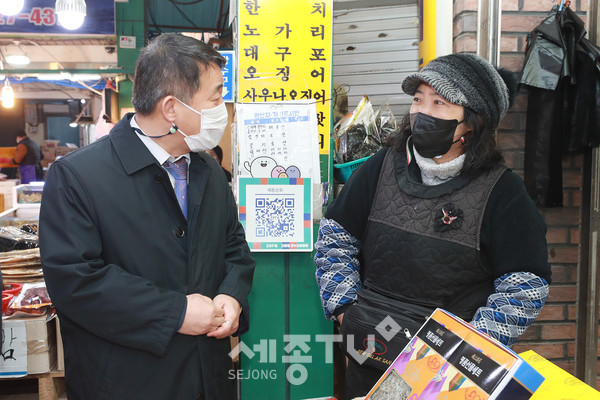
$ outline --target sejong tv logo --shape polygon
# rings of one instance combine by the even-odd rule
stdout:
[[[318,343],[320,348],[324,344],[325,364],[333,364],[333,349],[334,343],[343,343],[343,336],[339,334],[325,335],[308,335],[298,334],[296,335],[284,335],[283,340],[286,344],[283,348],[284,353],[279,359],[278,350],[278,339],[262,339],[251,347],[242,341],[228,354],[233,360],[241,354],[250,359],[257,357],[260,365],[273,364],[272,368],[229,370],[229,379],[274,380],[278,378],[278,370],[275,366],[279,360],[287,366],[285,375],[289,383],[293,385],[302,385],[308,380],[308,370],[305,365],[313,363],[313,356],[309,354],[311,350],[311,343]],[[353,335],[347,335],[345,353],[361,365],[370,357],[387,353],[387,346],[384,341],[375,339],[375,335],[370,335],[362,341],[365,351],[356,350]],[[408,338],[410,334],[390,317],[386,316],[374,329],[388,342],[402,331]]]

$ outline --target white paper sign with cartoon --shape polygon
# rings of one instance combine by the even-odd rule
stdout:
[[[316,110],[316,102],[296,101],[287,101],[283,102],[251,103],[237,104],[237,120],[239,148],[239,176],[258,178],[312,178],[313,182],[320,183],[319,156]]]

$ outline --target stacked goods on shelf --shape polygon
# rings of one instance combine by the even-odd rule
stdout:
[[[38,229],[37,224],[24,225],[19,228],[12,226],[7,226],[0,228],[0,268],[4,282],[28,283],[39,282],[43,282],[43,276],[38,245]]]
[[[39,248],[32,248],[34,249],[17,250],[0,253],[0,267],[4,282],[29,283],[43,281],[43,275],[41,265]]]

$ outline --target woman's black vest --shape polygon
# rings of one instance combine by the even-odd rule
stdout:
[[[492,189],[506,168],[499,167],[472,180],[468,180],[460,176],[436,186],[427,186],[410,177],[409,167],[403,154],[390,150],[385,157],[362,245],[363,281],[365,287],[395,299],[435,309],[439,307],[449,311],[468,321],[479,307],[485,305],[487,298],[493,291],[493,278],[480,253],[480,233],[485,209]]]
[[[42,157],[41,151],[39,145],[33,141],[29,138],[25,138],[18,143],[27,146],[27,153],[23,159],[20,163],[20,165],[39,165],[41,161]]]

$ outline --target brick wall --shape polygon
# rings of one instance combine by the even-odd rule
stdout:
[[[553,275],[549,299],[537,320],[514,346],[515,351],[520,352],[531,349],[572,374],[574,370],[577,303],[577,270],[579,255],[580,219],[582,199],[582,156],[570,156],[563,159],[564,208],[545,208],[539,211],[544,215],[548,228],[547,236],[549,256]],[[503,0],[500,66],[519,74],[523,65],[527,34],[543,20],[555,3],[551,0]],[[522,89],[518,95],[514,105],[500,125],[497,144],[503,153],[507,165],[523,177],[527,100],[526,94]],[[454,52],[476,52],[477,30],[477,14],[478,0],[454,0]],[[587,23],[588,0],[573,0],[571,7],[583,21]]]

